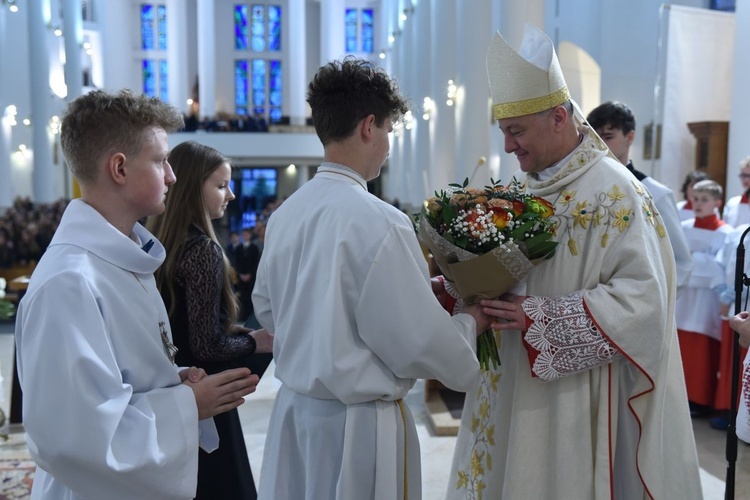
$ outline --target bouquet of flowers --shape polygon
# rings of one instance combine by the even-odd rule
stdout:
[[[495,298],[511,290],[529,271],[534,265],[553,255],[557,242],[552,241],[556,226],[551,217],[554,213],[554,206],[545,199],[527,194],[522,184],[514,178],[507,187],[491,179],[491,185],[481,189],[467,187],[469,182],[468,178],[461,184],[450,184],[447,191],[436,192],[434,197],[427,200],[418,218],[418,230],[420,238],[433,255],[445,278],[451,282],[464,303],[473,304],[484,298]],[[485,370],[499,365],[499,353],[493,332],[489,330],[479,336],[477,351],[481,367]]]
[[[5,295],[6,280],[4,278],[0,278],[0,319],[7,319],[11,317],[14,312],[14,307],[12,303],[2,299]]]

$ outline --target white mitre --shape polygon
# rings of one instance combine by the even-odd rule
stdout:
[[[551,40],[539,28],[527,23],[524,30],[523,39],[519,51],[514,50],[500,34],[496,33],[489,47],[486,60],[490,91],[492,99],[492,115],[494,120],[527,115],[550,109],[569,100],[570,95]]]

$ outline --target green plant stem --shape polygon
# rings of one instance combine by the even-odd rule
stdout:
[[[500,366],[499,352],[494,333],[491,328],[480,334],[477,338],[477,355],[481,370],[485,371],[489,371],[490,367],[495,368]]]

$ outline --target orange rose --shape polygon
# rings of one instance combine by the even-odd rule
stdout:
[[[492,221],[496,228],[501,229],[505,228],[510,220],[512,220],[512,216],[510,212],[504,208],[492,208]]]

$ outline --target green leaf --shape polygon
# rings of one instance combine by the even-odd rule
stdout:
[[[453,207],[447,204],[443,207],[442,216],[443,222],[447,223],[445,224],[450,224],[456,217],[455,211]]]

